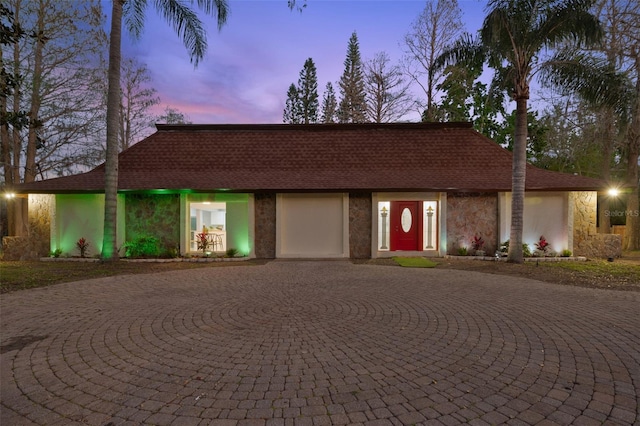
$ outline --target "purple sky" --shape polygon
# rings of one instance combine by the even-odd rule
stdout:
[[[160,17],[149,1],[143,36],[134,42],[127,35],[123,40],[123,52],[147,65],[155,88],[161,97],[161,103],[154,112],[161,113],[167,105],[187,114],[193,123],[281,123],[288,85],[295,83],[306,59],[311,56],[316,64],[320,99],[327,82],[332,82],[339,97],[339,90],[336,84],[342,74],[348,41],[353,31],[357,31],[363,60],[370,58],[377,52],[385,51],[396,64],[402,56],[402,40],[425,5],[424,1],[410,0],[332,0],[310,0],[302,13],[288,9],[286,0],[263,0],[259,1],[229,0],[230,12],[226,25],[218,32],[214,19],[205,15],[208,31],[208,52],[195,70],[190,62],[186,49],[171,27]],[[485,1],[459,0],[467,31],[475,33],[482,21]],[[417,112],[406,119],[418,120]]]

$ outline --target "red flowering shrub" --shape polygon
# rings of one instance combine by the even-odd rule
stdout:
[[[89,242],[84,238],[80,238],[76,243],[77,248],[80,252],[80,257],[85,258],[88,250]]]
[[[549,248],[550,244],[548,243],[544,237],[545,236],[540,236],[539,240],[536,244],[535,242],[536,249],[544,253],[546,253]]]
[[[482,250],[482,248],[485,242],[484,241],[482,237],[476,234],[472,239],[471,242],[472,248],[477,251],[478,250]]]

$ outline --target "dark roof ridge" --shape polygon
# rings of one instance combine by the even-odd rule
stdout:
[[[422,129],[426,130],[455,128],[464,129],[472,128],[472,122],[431,122],[427,123],[421,122],[405,122],[399,123],[333,123],[311,124],[271,124],[267,123],[259,124],[164,124],[156,123],[155,125],[158,131],[238,131],[242,130],[251,131],[275,130],[284,131],[326,131],[347,130],[400,129]]]

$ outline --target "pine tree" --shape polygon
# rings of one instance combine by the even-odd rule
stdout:
[[[301,109],[300,113],[301,117],[302,124],[317,123],[318,119],[318,113],[319,105],[317,88],[318,84],[317,82],[316,67],[311,57],[305,61],[302,71],[301,70],[298,82],[298,89]]]
[[[302,121],[301,109],[302,109],[300,96],[300,92],[293,83],[289,87],[287,94],[287,98],[283,115],[283,122],[287,124],[300,124]]]
[[[354,32],[349,41],[347,51],[347,55],[344,63],[345,69],[339,83],[342,97],[340,101],[338,112],[339,121],[343,123],[361,123],[367,121],[366,114],[367,107],[366,102],[366,97],[364,85],[364,78],[357,34]]]
[[[328,82],[325,89],[323,96],[322,107],[321,122],[326,124],[327,123],[335,123],[337,119],[337,102],[334,90],[331,82]]]

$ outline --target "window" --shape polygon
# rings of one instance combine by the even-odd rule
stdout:
[[[190,222],[190,228],[189,232],[190,240],[190,251],[199,251],[196,239],[196,235],[203,232],[207,232],[207,238],[210,243],[208,250],[212,252],[222,252],[226,251],[227,243],[226,206],[226,202],[189,202]]]

